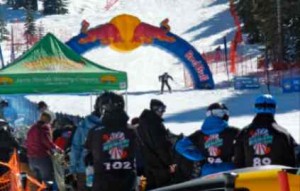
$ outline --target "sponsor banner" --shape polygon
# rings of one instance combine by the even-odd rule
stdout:
[[[260,88],[259,78],[258,77],[242,76],[236,76],[238,77],[234,77],[234,89],[238,90],[249,89],[256,89]]]
[[[286,78],[282,80],[282,87],[283,93],[299,92],[300,92],[300,77],[296,77],[292,78]]]
[[[15,75],[0,75],[0,88],[1,92],[6,93],[13,93],[16,89],[20,90],[24,90],[24,93],[34,93],[48,91],[47,93],[59,93],[67,90],[71,93],[86,91],[87,92],[97,92],[103,89],[121,89],[126,88],[127,85],[125,79],[119,79],[119,77],[112,74],[102,74],[91,73],[87,75],[83,74],[81,75],[77,73],[71,74],[66,73],[64,74],[52,74],[38,74],[32,75],[28,74],[20,75],[21,74]],[[93,90],[91,87],[95,87]]]

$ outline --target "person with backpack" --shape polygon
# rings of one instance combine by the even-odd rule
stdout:
[[[239,132],[240,131],[236,128],[228,125],[229,115],[229,111],[226,105],[222,103],[214,103],[209,105],[206,112],[206,117],[203,124],[202,123],[201,129],[177,142],[176,147],[176,151],[183,156],[192,161],[201,163],[199,166],[199,172],[198,176],[203,176],[219,172],[224,171],[230,170],[235,168],[233,162],[234,150],[234,146],[235,140]]]
[[[129,128],[127,122],[129,118],[124,110],[125,104],[124,100],[122,96],[112,92],[106,92],[99,96],[98,108],[101,115],[101,125],[96,126],[89,131],[85,145],[88,151],[91,155],[93,166],[94,175],[93,180],[92,191],[134,191],[136,184],[135,154],[136,138],[133,129]]]
[[[288,133],[286,129],[278,125],[274,117],[276,110],[277,103],[273,96],[269,94],[264,94],[257,97],[254,105],[256,114],[253,120],[249,125],[242,129],[237,139],[235,150],[234,160],[236,167],[240,168],[245,167],[255,167],[267,165],[282,165],[286,166],[295,167],[296,163],[295,148],[296,144],[292,136]]]

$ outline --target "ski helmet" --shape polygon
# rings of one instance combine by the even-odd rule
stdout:
[[[224,119],[222,120],[228,121],[229,117],[229,111],[227,107],[224,103],[214,103],[210,105],[209,105],[207,109],[206,115],[207,117],[212,116],[218,117]]]
[[[272,95],[268,94],[265,94],[258,96],[255,101],[255,112],[258,114],[264,114],[262,113],[269,114],[273,114],[274,116],[276,109],[276,101]]]
[[[125,104],[125,102],[122,96],[113,92],[105,92],[98,97],[97,96],[96,102],[94,106],[95,111],[102,115],[106,112],[118,111],[124,110]]]

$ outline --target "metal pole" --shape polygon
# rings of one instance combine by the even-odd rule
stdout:
[[[225,58],[225,62],[226,68],[225,66],[226,69],[228,81],[229,84],[230,81],[229,76],[228,65],[227,50],[227,42],[226,37],[225,35],[223,39],[224,43],[224,50]]]
[[[11,26],[11,58],[10,62],[12,63],[15,59],[15,55],[14,44],[14,37],[13,24]]]
[[[90,112],[93,112],[93,101],[92,94],[90,94]]]
[[[2,52],[1,43],[0,46],[0,57],[1,63],[1,67],[2,69],[5,65],[5,64]]]
[[[126,87],[125,94],[125,99],[126,103],[125,106],[126,104],[125,111],[128,112],[128,90]]]

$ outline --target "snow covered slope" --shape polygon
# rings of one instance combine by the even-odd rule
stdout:
[[[128,112],[131,117],[138,116],[144,108],[148,107],[151,98],[162,99],[167,104],[166,121],[166,126],[176,133],[189,134],[201,127],[205,115],[205,109],[210,103],[221,101],[227,104],[231,113],[230,124],[241,128],[251,122],[254,114],[253,104],[255,97],[262,93],[266,92],[265,88],[253,91],[235,91],[231,88],[227,88],[212,90],[192,90],[184,87],[183,66],[179,60],[163,50],[150,46],[143,46],[129,53],[116,52],[106,47],[95,49],[83,55],[104,66],[128,72],[129,83],[128,98]],[[42,22],[45,27],[45,32],[52,32],[64,42],[78,33],[80,28],[80,23],[84,18],[91,23],[91,27],[108,22],[114,17],[124,13],[136,16],[145,22],[158,26],[160,21],[166,18],[170,20],[171,31],[189,42],[200,52],[212,49],[222,44],[222,39],[225,34],[230,41],[234,33],[234,24],[229,12],[229,5],[228,0],[120,0],[108,10],[104,10],[108,0],[70,0],[69,9],[69,14],[48,16],[44,17],[37,15],[37,23]],[[300,94],[283,94],[276,87],[272,91],[278,101],[278,110],[276,117],[279,124],[287,128],[299,143],[300,140]],[[90,97],[78,96],[55,95],[43,96],[27,96],[34,101],[44,100],[49,103],[51,109],[55,111],[61,111],[73,114],[87,115],[91,110]],[[157,76],[167,70],[174,78],[172,85],[175,90],[172,94],[157,95],[160,86]],[[216,82],[221,82],[227,79],[225,74],[215,76]],[[9,59],[9,52],[5,52],[6,59]],[[16,11],[20,16],[23,11]],[[13,15],[13,10],[8,12]]]

